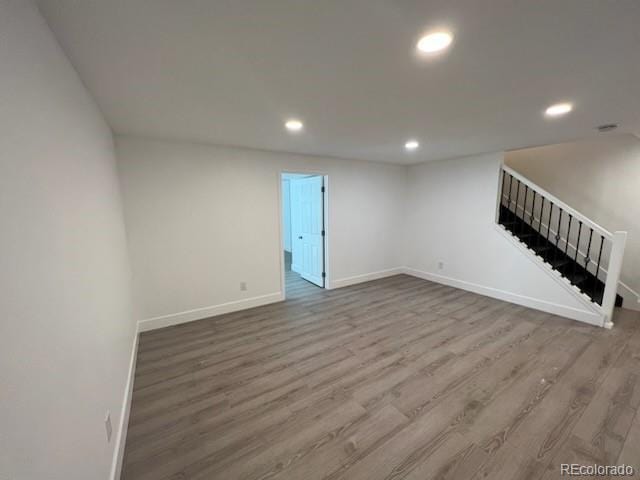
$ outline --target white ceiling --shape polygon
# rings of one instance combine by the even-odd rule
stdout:
[[[640,129],[640,1],[634,0],[230,0],[41,0],[39,6],[115,132],[120,133],[274,150],[401,163],[409,163],[572,140],[597,134],[594,129],[598,124],[617,122],[622,132]],[[429,61],[414,54],[415,42],[423,32],[442,25],[456,34],[451,50]],[[549,104],[566,100],[575,102],[574,111],[567,117],[549,120],[541,114]],[[283,129],[283,121],[293,115],[305,122],[305,133],[293,136]],[[419,138],[422,148],[408,155],[402,147],[408,138]]]

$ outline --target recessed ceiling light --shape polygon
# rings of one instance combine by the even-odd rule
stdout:
[[[573,107],[572,103],[558,103],[560,104],[555,104],[551,106],[546,109],[545,114],[552,117],[561,116],[566,114],[572,111]]]
[[[419,142],[415,140],[410,140],[405,143],[405,149],[409,151],[411,151],[416,150],[419,146]]]
[[[439,52],[447,48],[452,42],[453,38],[451,34],[445,31],[440,31],[436,32],[430,33],[421,38],[416,45],[417,50],[422,53],[427,53],[427,54]]]
[[[300,120],[295,119],[291,119],[286,121],[285,126],[286,129],[291,132],[299,132],[303,129],[304,125],[303,124]]]

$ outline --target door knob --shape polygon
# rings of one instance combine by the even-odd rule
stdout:
[[[303,239],[303,237],[301,236],[298,237],[299,239]]]

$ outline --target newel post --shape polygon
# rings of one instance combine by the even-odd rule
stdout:
[[[612,247],[610,255],[604,292],[602,302],[602,310],[605,315],[604,324],[605,329],[613,326],[612,318],[617,292],[617,288],[621,272],[627,233],[622,231],[617,231],[613,233],[612,242]]]

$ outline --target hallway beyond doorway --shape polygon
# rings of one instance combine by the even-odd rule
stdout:
[[[302,278],[300,274],[292,271],[291,266],[292,256],[291,252],[284,251],[285,275],[285,299],[295,299],[309,295],[320,290],[321,288]]]

